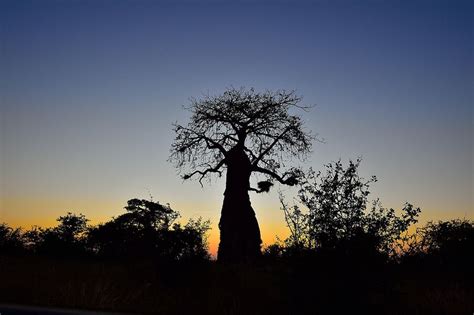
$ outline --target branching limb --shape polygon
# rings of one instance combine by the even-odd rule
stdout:
[[[203,171],[199,170],[197,170],[189,174],[184,175],[183,178],[184,180],[189,179],[193,177],[194,175],[199,174],[201,175],[199,179],[199,183],[200,183],[202,187],[202,181],[208,173],[218,173],[220,178],[222,176],[222,172],[220,169],[224,164],[225,163],[225,159],[223,159],[214,167],[210,167]]]
[[[181,129],[195,135],[197,137],[195,141],[203,140],[207,143],[206,144],[209,149],[218,149],[222,154],[226,155],[228,153],[225,149],[221,144],[202,133],[200,133],[192,129],[181,126],[177,126],[178,129]]]
[[[298,173],[292,170],[284,171],[286,160],[292,158],[304,159],[311,150],[312,134],[304,129],[301,117],[291,115],[290,108],[308,109],[297,104],[302,100],[294,91],[256,92],[252,89],[247,90],[243,88],[239,89],[230,88],[221,95],[213,96],[206,96],[199,100],[193,99],[189,109],[192,115],[188,124],[184,126],[175,124],[174,129],[176,137],[171,149],[170,161],[174,162],[179,171],[187,178],[194,177],[202,179],[216,173],[220,174],[220,168],[216,168],[223,159],[227,159],[225,163],[230,162],[229,155],[232,149],[243,150],[247,156],[253,171],[262,173],[271,179],[287,185],[293,185],[297,183]],[[265,191],[259,186],[251,191]]]
[[[273,141],[264,151],[260,153],[258,157],[254,160],[252,164],[256,166],[262,158],[266,156],[270,151],[282,138],[291,128],[291,127],[292,126],[288,127],[280,134],[276,137],[275,137]]]

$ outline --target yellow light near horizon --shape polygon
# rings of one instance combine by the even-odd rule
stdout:
[[[43,227],[51,227],[57,224],[56,219],[60,216],[64,215],[68,212],[79,213],[83,213],[90,220],[89,224],[95,224],[110,220],[112,216],[116,216],[123,212],[123,205],[113,201],[95,200],[64,199],[58,198],[51,199],[41,198],[16,197],[14,198],[2,198],[0,201],[0,221],[8,224],[13,227],[21,227],[27,229],[35,225]]]
[[[123,208],[126,202],[107,200],[80,200],[53,198],[55,199],[37,198],[0,198],[0,222],[4,222],[13,227],[20,227],[28,229],[35,225],[43,227],[51,227],[57,224],[56,219],[69,211],[77,213],[81,212],[90,220],[89,224],[93,225],[110,220],[114,216],[124,213]],[[191,203],[178,204],[181,209],[175,208],[183,214],[182,222],[186,222],[188,218],[200,215],[205,219],[211,219],[211,229],[208,240],[210,254],[215,258],[217,254],[219,239],[218,223],[220,212],[219,204],[201,204],[197,206]],[[277,241],[277,236],[283,240],[289,235],[282,213],[276,212],[270,208],[258,208],[257,213],[261,231],[262,247],[270,245]],[[423,209],[416,226],[419,227],[430,221],[448,220],[457,218],[474,219],[474,212],[472,207],[449,212]],[[416,227],[412,227],[409,231],[414,231]]]

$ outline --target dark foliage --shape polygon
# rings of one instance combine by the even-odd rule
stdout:
[[[199,219],[190,221],[184,226],[175,223],[176,213],[167,206],[135,200],[128,203],[127,212],[100,226],[83,228],[87,222],[84,216],[69,213],[59,218],[57,227],[49,229],[34,228],[25,232],[1,224],[0,280],[0,303],[26,304],[123,312],[161,314],[387,314],[467,314],[473,309],[474,294],[472,264],[472,252],[474,221],[457,220],[427,224],[412,237],[413,243],[401,253],[400,259],[374,264],[374,256],[367,254],[363,246],[352,247],[351,252],[360,251],[363,260],[353,259],[344,251],[319,247],[310,248],[305,252],[292,246],[273,245],[267,248],[265,258],[253,264],[218,264],[201,258],[208,255],[203,241],[209,224]],[[32,255],[48,244],[58,250],[63,250],[65,244],[84,244],[90,259],[78,259],[77,254],[51,255],[49,250],[40,255]],[[145,236],[160,236],[149,243]],[[344,243],[335,249],[346,248],[348,243]],[[55,241],[48,243],[52,233]]]
[[[56,220],[60,223],[55,227],[51,228],[34,227],[30,230],[23,232],[19,229],[13,229],[4,224],[0,225],[0,254],[35,254],[44,256],[63,257],[98,257],[120,259],[155,258],[168,261],[189,260],[207,260],[209,256],[207,249],[207,233],[209,229],[210,222],[199,218],[195,220],[191,219],[184,226],[174,221],[179,217],[179,213],[171,209],[169,205],[162,205],[157,202],[146,200],[130,199],[125,208],[127,212],[105,223],[94,226],[87,226],[88,219],[82,214],[77,215],[70,212]]]
[[[20,228],[15,229],[10,227],[5,223],[0,223],[0,253],[12,253],[16,254],[23,253],[25,249],[24,241],[24,237]]]
[[[393,234],[384,242],[395,241],[394,246],[390,246],[390,257],[376,235],[370,235],[370,229],[361,237],[356,234],[350,238],[338,238],[333,247],[316,246],[308,247],[306,241],[306,229],[299,229],[302,216],[292,209],[293,229],[292,234],[293,238],[279,244],[273,244],[265,249],[264,256],[269,265],[277,261],[283,264],[290,272],[287,285],[293,289],[288,291],[289,314],[345,314],[349,313],[368,314],[461,314],[470,313],[474,306],[474,272],[472,268],[474,261],[473,245],[474,239],[474,222],[466,220],[441,221],[436,223],[430,222],[409,236],[399,236]]]
[[[57,220],[59,224],[53,228],[46,228],[34,227],[30,230],[25,232],[23,236],[24,237],[25,247],[34,253],[42,255],[61,256],[85,256],[87,251],[85,246],[86,242],[87,223],[88,219],[82,214],[77,215],[69,212],[64,216],[60,216]]]
[[[356,265],[347,260],[333,260],[326,258],[292,261],[272,260],[265,263],[232,265],[210,262],[165,264],[147,259],[129,261],[119,260],[101,260],[53,259],[49,257],[34,256],[27,259],[15,257],[0,257],[0,312],[2,303],[15,304],[24,304],[142,314],[243,314],[247,315],[268,314],[425,314],[469,314],[474,306],[474,290],[471,276],[456,271],[432,270],[419,266],[389,265],[378,267]]]
[[[416,233],[412,235],[404,245],[402,258],[404,262],[411,262],[415,261],[427,265],[435,265],[462,270],[471,269],[474,264],[474,222],[466,219],[457,219],[448,221],[428,222],[424,227],[417,229]]]
[[[367,257],[381,254],[392,255],[396,244],[400,241],[410,225],[417,222],[417,216],[421,210],[408,203],[403,206],[401,216],[397,216],[394,209],[388,209],[383,207],[377,198],[369,207],[368,197],[370,184],[376,181],[375,175],[369,180],[365,180],[358,175],[359,159],[355,162],[350,161],[346,169],[340,161],[328,164],[325,174],[310,170],[302,180],[298,194],[298,201],[308,210],[303,212],[298,205],[288,206],[281,197],[282,208],[285,214],[285,218],[291,234],[284,244],[289,251],[309,251],[313,250],[338,251],[355,256]]]
[[[416,221],[419,209],[407,204],[398,216],[393,209],[384,209],[378,200],[368,203],[369,185],[375,178],[365,182],[357,173],[360,160],[345,167],[339,162],[330,164],[326,174],[311,172],[300,182],[299,202],[303,205],[289,207],[281,200],[291,235],[284,243],[267,246],[264,257],[249,264],[217,264],[209,260],[206,238],[210,223],[199,218],[183,225],[176,222],[180,214],[169,207],[150,200],[129,199],[124,213],[103,224],[88,227],[85,215],[69,213],[58,218],[56,227],[44,229],[36,226],[26,232],[0,223],[0,313],[4,303],[157,314],[312,314],[468,314],[474,306],[473,270],[474,222],[467,220],[429,222],[413,234],[406,235],[407,226]]]

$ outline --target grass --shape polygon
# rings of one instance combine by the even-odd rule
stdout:
[[[362,267],[343,262],[332,266],[324,265],[317,262],[292,263],[279,261],[263,262],[253,265],[222,265],[214,262],[170,264],[154,262],[150,260],[123,261],[54,259],[41,257],[0,257],[0,303],[6,303],[147,314],[333,314],[352,314],[361,310],[368,314],[471,314],[474,310],[474,294],[472,273],[468,274],[461,271],[430,268],[402,268],[398,266],[380,266],[376,268]]]

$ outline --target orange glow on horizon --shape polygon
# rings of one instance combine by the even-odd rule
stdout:
[[[84,213],[89,220],[89,224],[93,225],[110,220],[113,216],[117,216],[123,213],[124,202],[89,200],[53,199],[55,200],[35,198],[1,198],[0,203],[0,222],[4,222],[13,227],[21,227],[28,230],[35,225],[43,227],[51,227],[57,224],[56,219],[67,212]],[[275,243],[278,237],[283,240],[290,234],[281,213],[270,207],[266,209],[257,209],[257,214],[260,226],[262,242],[262,248]],[[472,209],[468,208],[450,212],[422,209],[417,227],[424,225],[428,221],[448,220],[457,218],[474,219],[474,213]],[[216,208],[216,212],[204,211],[201,216],[205,219],[211,219],[211,229],[208,236],[209,251],[212,257],[216,258],[219,241],[219,234],[218,223],[220,210]],[[181,205],[182,209],[175,208],[183,214],[180,222],[186,222],[188,217],[194,217],[200,213],[195,206]],[[202,205],[198,208],[215,209],[216,205]]]

